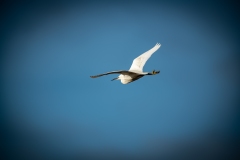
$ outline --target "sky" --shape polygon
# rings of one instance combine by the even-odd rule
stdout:
[[[1,9],[0,30],[1,100],[1,133],[3,156],[12,159],[16,157],[24,159],[40,158],[67,159],[71,158],[94,159],[130,158],[149,159],[153,158],[166,159],[188,159],[236,158],[239,147],[239,131],[240,126],[239,111],[239,86],[240,79],[239,68],[239,22],[236,4],[228,1],[203,1],[199,2],[183,1],[63,1],[36,1],[31,3],[19,2],[3,2]],[[91,80],[90,76],[116,70],[128,70],[134,58],[152,48],[157,43],[161,43],[160,49],[154,53],[144,66],[144,71],[161,70],[160,74],[153,76],[146,76],[132,83],[124,85],[117,81],[110,81],[118,75],[110,75]]]

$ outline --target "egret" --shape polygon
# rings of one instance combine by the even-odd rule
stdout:
[[[89,76],[92,78],[97,78],[105,75],[112,74],[121,74],[116,78],[112,79],[112,81],[115,80],[121,80],[122,85],[123,84],[127,84],[139,79],[146,75],[155,75],[161,72],[153,70],[152,72],[143,72],[143,68],[146,62],[151,56],[151,55],[159,49],[161,45],[160,43],[157,43],[154,47],[147,51],[142,54],[133,60],[132,64],[129,70],[122,70],[109,72],[93,76]]]

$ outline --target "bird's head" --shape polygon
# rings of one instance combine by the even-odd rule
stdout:
[[[160,71],[157,71],[153,70],[152,73],[152,75],[155,75],[160,73]]]

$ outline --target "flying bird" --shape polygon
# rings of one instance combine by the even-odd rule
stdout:
[[[112,81],[115,80],[121,80],[122,85],[123,84],[127,84],[134,81],[139,79],[146,75],[155,75],[161,72],[153,70],[152,72],[143,72],[143,68],[146,62],[151,56],[151,55],[159,49],[161,45],[160,43],[157,43],[154,47],[147,51],[142,54],[133,60],[133,62],[129,70],[123,70],[108,72],[106,73],[93,76],[89,76],[92,78],[97,78],[105,75],[112,74],[121,74],[116,78],[112,79]]]

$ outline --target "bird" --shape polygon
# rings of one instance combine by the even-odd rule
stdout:
[[[93,76],[89,76],[92,78],[97,78],[105,75],[114,74],[121,74],[116,78],[112,79],[112,81],[115,80],[121,80],[122,85],[123,84],[127,84],[137,80],[147,75],[155,75],[160,73],[160,70],[158,71],[153,70],[152,72],[143,72],[143,68],[148,59],[150,58],[152,54],[158,50],[161,46],[160,42],[159,44],[158,42],[154,47],[147,51],[142,54],[134,59],[130,68],[128,71],[126,70],[113,71],[97,75]]]

